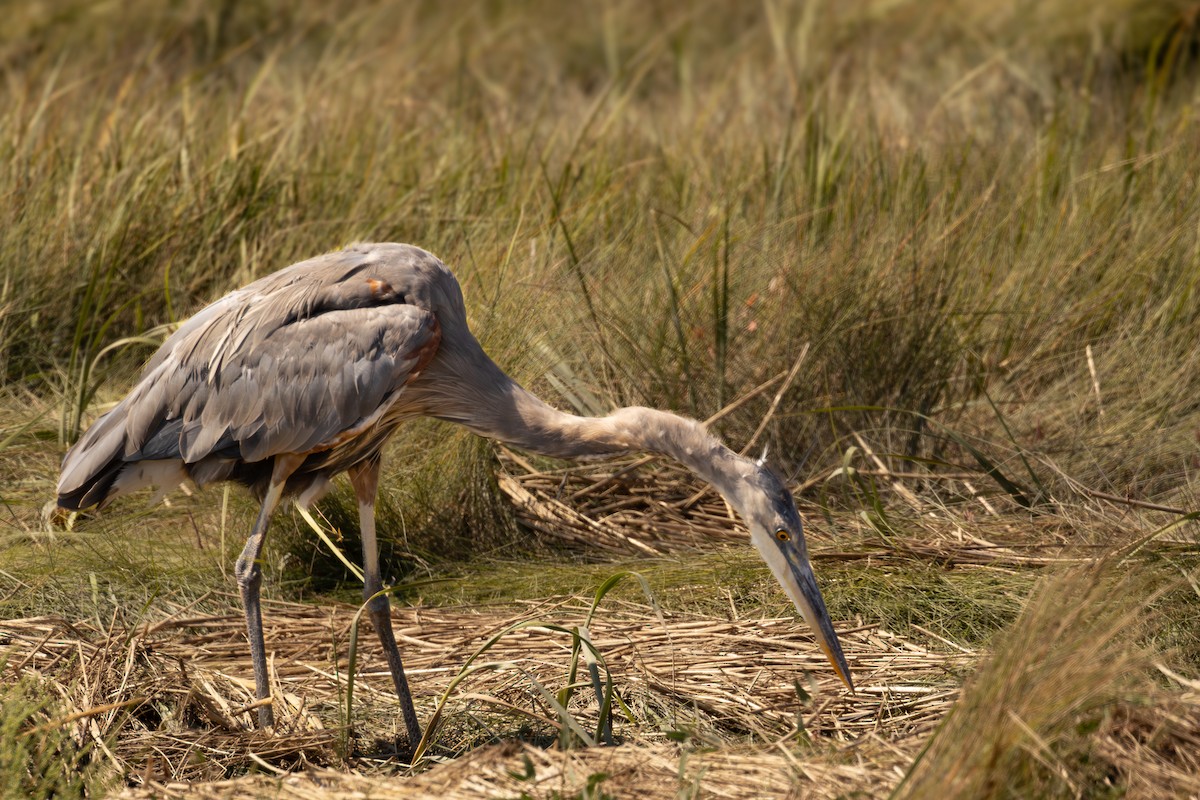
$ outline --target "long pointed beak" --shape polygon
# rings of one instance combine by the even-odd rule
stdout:
[[[853,682],[844,655],[810,565],[807,560],[792,556],[793,551],[789,550],[787,580],[782,581],[785,589],[804,618],[813,630],[818,644],[841,680],[850,692],[854,692]]]
[[[850,692],[855,692],[850,672],[811,567],[807,559],[799,548],[790,543],[781,547],[769,540],[765,548],[760,546],[760,551],[800,613],[814,632],[816,640],[838,676]]]

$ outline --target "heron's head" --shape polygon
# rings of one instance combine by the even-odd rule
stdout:
[[[803,617],[814,631],[818,643],[841,680],[853,692],[853,684],[848,667],[810,564],[801,520],[791,494],[776,474],[760,463],[755,465],[757,472],[745,482],[745,488],[740,492],[741,512],[750,530],[752,540]]]

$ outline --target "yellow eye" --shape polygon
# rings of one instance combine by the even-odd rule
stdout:
[[[791,536],[789,532],[785,530],[778,530],[776,533],[776,538],[782,542],[786,542],[791,540]]]

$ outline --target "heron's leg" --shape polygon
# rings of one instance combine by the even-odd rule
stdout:
[[[266,700],[270,695],[270,690],[261,615],[260,594],[262,575],[259,559],[263,547],[268,526],[273,513],[279,505],[286,480],[303,460],[303,456],[283,455],[276,457],[270,482],[251,535],[236,563],[235,574],[243,601],[255,678],[257,700]],[[258,707],[259,726],[266,728],[274,725],[273,708],[269,703]]]
[[[368,611],[388,662],[408,734],[410,747],[416,747],[421,737],[421,731],[393,630],[390,614],[390,603],[386,594],[370,599],[383,588],[379,569],[374,510],[380,467],[378,455],[357,465],[349,470],[349,476],[355,491],[359,509],[364,571],[364,600],[369,602]]]

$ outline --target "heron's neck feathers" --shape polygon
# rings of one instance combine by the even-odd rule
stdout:
[[[701,423],[667,412],[641,407],[621,408],[604,417],[583,417],[559,411],[519,385],[493,362],[468,332],[455,336],[449,331],[431,367],[405,393],[403,403],[414,412],[458,423],[478,434],[501,441],[527,451],[558,458],[572,458],[628,452],[651,452],[674,458],[710,484],[744,517],[761,469],[756,463],[736,454],[711,435]]]
[[[628,452],[650,452],[671,457],[711,484],[740,512],[744,507],[742,492],[759,469],[752,461],[736,454],[718,440],[699,422],[667,412],[643,407],[621,408],[604,417],[582,417],[558,411],[514,383],[511,392],[511,413],[495,418],[501,424],[488,435],[526,450],[545,455],[566,458]]]

